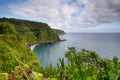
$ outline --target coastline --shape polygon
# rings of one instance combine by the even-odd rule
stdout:
[[[34,44],[30,46],[30,50],[33,51],[36,46],[40,44]]]
[[[63,40],[55,41],[42,41],[35,43],[30,44],[26,44],[26,47],[29,47],[31,50],[32,52],[36,46],[41,44],[54,43],[59,42],[66,41],[66,39],[61,39]]]

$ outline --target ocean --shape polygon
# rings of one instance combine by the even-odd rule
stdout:
[[[59,58],[60,58],[64,57],[64,53],[65,54],[67,50],[68,52],[68,47],[75,47],[77,51],[80,51],[81,49],[85,49],[89,50],[94,51],[100,56],[104,58],[111,58],[111,59],[115,56],[117,56],[120,60],[120,33],[68,33],[70,34],[65,34],[60,36],[61,39],[66,39],[66,41],[54,43],[44,44],[36,45],[34,49],[33,50],[36,54],[38,58],[39,59],[42,66],[44,67],[50,65],[48,64],[52,64],[54,67],[59,62]]]

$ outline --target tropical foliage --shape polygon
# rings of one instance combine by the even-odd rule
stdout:
[[[44,74],[45,77],[53,77],[57,79],[58,80],[120,80],[120,63],[118,58],[116,57],[115,56],[112,60],[107,58],[102,58],[96,54],[97,53],[89,50],[87,50],[83,49],[79,52],[76,51],[74,47],[72,47],[66,52],[65,57],[67,58],[68,62],[69,63],[65,64],[64,58],[60,58],[60,64],[57,64],[57,68],[53,68],[51,64],[48,68],[45,69]]]
[[[9,23],[14,25],[17,32],[18,32],[25,37],[26,37],[28,43],[34,43],[35,42],[36,43],[40,41],[59,41],[60,40],[58,35],[56,34],[58,33],[56,33],[51,29],[49,25],[45,23],[32,21],[26,20],[17,19],[11,18],[7,18],[3,17],[5,18],[0,18],[0,22],[2,22]]]
[[[9,73],[13,71],[15,66],[17,66],[25,64],[29,65],[30,68],[36,71],[36,70],[40,68],[39,62],[33,52],[32,53],[30,49],[25,47],[26,42],[26,38],[25,38],[20,35],[19,34],[15,29],[15,28],[12,24],[12,26],[8,23],[0,23],[0,28],[4,29],[1,31],[0,38],[0,72],[4,72],[4,71]],[[37,64],[36,65],[36,66],[33,65]]]
[[[58,35],[54,32],[53,31],[47,24],[34,22],[30,21],[26,22],[28,21],[13,19],[13,20],[11,19],[3,18],[1,19],[0,20],[0,80],[4,80],[8,78],[11,80],[21,80],[29,78],[32,79],[34,78],[37,79],[39,78],[40,79],[42,78],[41,73],[37,73],[35,72],[40,72],[42,69],[41,65],[40,67],[40,62],[38,61],[36,56],[35,55],[26,45],[27,44],[31,44],[38,43],[40,41],[58,41],[59,39]],[[31,26],[27,26],[33,24],[35,25],[35,27]],[[31,75],[32,73],[33,77],[31,78],[30,74]],[[35,76],[40,76],[40,78],[38,77],[35,78]]]
[[[50,28],[47,24],[30,21],[14,19],[2,18],[0,20],[0,80],[120,80],[120,62],[118,58],[116,56],[111,59],[106,58],[102,58],[95,52],[88,50],[82,49],[82,50],[78,52],[74,47],[70,47],[68,51],[67,51],[65,55],[65,59],[60,57],[59,62],[56,67],[52,67],[52,65],[45,67],[47,68],[42,68],[39,61],[38,62],[37,58],[33,52],[27,47],[26,48],[26,44],[30,44],[37,43],[41,41],[58,41],[59,39],[58,35]],[[66,64],[65,61],[66,59],[68,59],[67,60]]]

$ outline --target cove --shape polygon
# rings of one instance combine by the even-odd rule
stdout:
[[[68,49],[68,47],[75,47],[77,51],[79,51],[84,48],[85,49],[97,52],[101,57],[109,58],[113,58],[114,56],[118,56],[116,57],[120,58],[120,33],[69,33],[71,34],[66,34],[61,36],[60,35],[61,39],[66,39],[67,41],[52,43],[42,44],[38,45],[37,44],[33,50],[36,54],[38,58],[40,61],[40,62],[44,67],[50,65],[48,64],[52,64],[53,66],[57,66],[56,65],[59,61],[60,56],[61,57],[64,57],[64,55]]]

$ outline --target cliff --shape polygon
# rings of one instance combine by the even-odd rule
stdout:
[[[57,29],[53,29],[53,31],[59,35],[65,34],[66,33],[62,30]]]
[[[58,41],[60,40],[58,35],[46,24],[45,23],[37,22],[32,21],[24,20],[9,18],[0,18],[0,76],[1,78],[0,79],[6,79],[1,77],[5,73],[7,74],[9,73],[15,76],[16,77],[11,79],[17,79],[16,76],[19,76],[23,74],[23,77],[27,75],[29,72],[29,74],[33,72],[32,71],[40,72],[41,70],[40,62],[38,60],[36,56],[30,49],[25,46],[27,44],[31,44],[40,42],[45,41],[52,41],[50,42]],[[20,69],[21,71],[19,74]],[[26,73],[26,74],[24,73],[25,71]],[[6,76],[9,77],[9,75]],[[17,71],[18,73],[16,73]],[[15,74],[17,75],[14,75]],[[11,78],[11,75],[10,76]]]
[[[19,33],[21,36],[26,37],[26,41],[29,43],[35,43],[41,41],[56,41],[60,40],[58,35],[52,30],[48,24],[40,22],[31,21],[18,19],[10,18],[0,18],[0,22],[6,22],[14,25],[17,32],[19,32]]]

